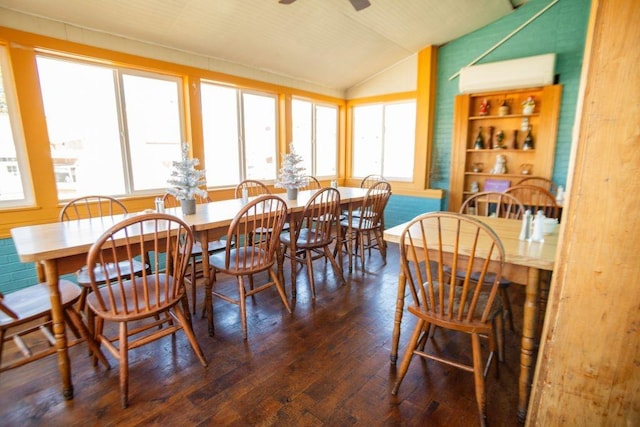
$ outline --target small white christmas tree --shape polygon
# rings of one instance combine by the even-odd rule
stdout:
[[[182,145],[182,159],[179,161],[173,161],[172,164],[173,169],[167,183],[174,186],[166,190],[179,200],[186,200],[195,199],[196,194],[206,198],[207,192],[199,187],[206,184],[205,175],[205,171],[194,168],[200,164],[197,158],[190,159],[188,154],[189,152],[189,144],[185,142]]]
[[[302,156],[296,153],[293,144],[290,144],[290,152],[283,155],[282,167],[280,169],[279,178],[275,184],[276,187],[288,189],[297,189],[308,184],[308,178],[306,178],[306,169],[300,165],[303,161]]]

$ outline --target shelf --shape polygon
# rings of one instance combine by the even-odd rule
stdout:
[[[467,119],[471,121],[480,120],[484,120],[491,119],[489,120],[502,119],[517,118],[530,117],[534,117],[539,116],[539,113],[535,112],[537,113],[527,114],[512,114],[501,116],[497,115],[477,116],[471,116]]]
[[[523,153],[535,153],[535,149],[523,150],[525,149],[475,149],[471,148],[470,150],[469,148],[465,150],[470,153],[474,152],[483,153],[503,152],[510,153],[508,152]]]
[[[501,174],[493,174],[489,172],[474,172],[468,171],[470,172],[465,172],[463,173],[467,176],[473,176],[486,177],[499,178],[503,177],[508,178],[524,178],[532,175],[528,174],[511,173]]]

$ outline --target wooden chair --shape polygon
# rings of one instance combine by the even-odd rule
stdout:
[[[377,248],[386,262],[386,246],[384,243],[382,234],[384,229],[383,216],[384,210],[391,194],[391,185],[386,181],[378,181],[369,188],[361,205],[358,209],[358,216],[352,216],[351,225],[348,218],[342,219],[340,223],[344,237],[341,243],[344,248],[348,250],[347,240],[351,239],[354,243],[355,250],[349,256],[360,254],[362,266],[364,267],[365,261],[365,249]],[[349,228],[351,228],[351,235],[349,235]],[[340,245],[336,245],[336,252],[337,250]],[[375,235],[371,239],[371,233]]]
[[[515,185],[533,185],[541,187],[548,191],[555,197],[558,193],[558,187],[552,180],[542,177],[531,176],[522,179]]]
[[[501,218],[522,219],[525,209],[521,202],[512,195],[507,193],[497,192],[481,192],[473,195],[466,199],[460,209],[460,213],[487,217],[492,216]],[[504,305],[504,314],[509,324],[510,330],[515,331],[510,300],[508,293],[508,288],[512,283],[506,279],[500,278],[499,285],[500,294]],[[472,275],[472,279],[477,279],[479,273],[475,272]],[[490,283],[493,281],[493,277],[487,277]]]
[[[90,312],[96,319],[95,335],[100,345],[104,345],[120,364],[120,380],[121,402],[123,408],[128,406],[129,372],[128,351],[179,331],[184,331],[191,346],[203,366],[207,367],[207,362],[197,342],[186,314],[188,307],[183,279],[189,264],[194,238],[190,227],[177,217],[161,213],[153,213],[135,216],[124,220],[109,229],[90,247],[86,264],[97,267],[89,270],[92,291],[86,299]],[[133,264],[136,257],[144,259],[151,265],[150,272],[144,271],[142,276],[128,277],[119,268],[126,263]],[[100,286],[97,273],[107,269],[116,264],[116,274],[112,281]],[[118,324],[117,336],[109,336],[104,327],[105,321]],[[145,232],[145,239],[139,236]],[[166,265],[161,265],[164,258]],[[128,326],[133,321],[132,329]]]
[[[381,175],[373,174],[371,174],[362,179],[360,186],[362,188],[369,188],[378,182],[382,181],[387,182],[387,179]]]
[[[40,283],[19,290],[6,295],[0,294],[0,372],[15,368],[50,355],[57,353],[56,341],[51,330],[51,307],[49,287],[47,283]],[[90,333],[74,307],[81,295],[81,288],[71,281],[60,279],[59,284],[60,297],[66,325],[75,333],[85,339],[90,337]],[[13,341],[20,353],[21,358],[16,358],[6,364],[2,364],[4,342]],[[87,340],[90,349],[108,369],[109,364],[92,339]],[[31,345],[22,338],[37,332],[41,332],[45,340],[46,346],[41,346],[37,338],[30,341],[35,345]],[[73,346],[81,340],[69,340],[67,346]]]
[[[81,219],[102,217],[129,213],[123,203],[113,197],[96,195],[90,195],[73,199],[66,203],[62,208],[59,214],[59,221],[68,221]],[[76,273],[78,284],[82,287],[82,291],[78,306],[80,312],[84,312],[86,299],[88,293],[91,286],[90,284],[88,267],[84,266]],[[135,260],[131,263],[123,263],[119,268],[120,273],[126,276],[135,275],[140,275],[148,266],[139,260]],[[102,284],[114,279],[116,272],[115,266],[111,265],[108,269],[96,271],[96,279],[97,283]]]
[[[271,194],[271,192],[267,186],[263,183],[259,181],[247,179],[242,181],[236,186],[235,191],[235,198],[242,198],[242,190],[245,189],[247,190],[248,197],[253,197],[266,194]]]
[[[194,241],[193,247],[191,253],[190,271],[185,276],[185,283],[191,285],[191,291],[192,311],[194,315],[196,314],[197,300],[196,288],[197,280],[203,277],[202,266],[202,244],[198,241]],[[210,255],[225,248],[226,243],[221,240],[216,240],[208,243],[207,255]],[[168,208],[180,207],[180,202],[172,195],[167,193],[163,197],[164,206]],[[211,201],[208,196],[206,197],[196,196],[196,204],[207,203]]]
[[[484,380],[497,349],[499,358],[503,360],[503,331],[502,306],[498,292],[504,257],[504,249],[498,237],[490,228],[474,218],[456,213],[436,212],[418,216],[407,225],[401,236],[400,255],[401,267],[407,279],[414,301],[407,310],[418,319],[403,357],[392,393],[396,396],[414,355],[432,359],[473,373],[478,411],[482,426],[486,421],[486,401]],[[454,359],[451,353],[439,351],[437,346],[427,351],[428,331],[432,326],[468,334],[471,339],[471,351],[465,350],[461,356]],[[488,336],[490,354],[483,368],[480,340],[481,336]],[[463,253],[457,251],[458,241],[469,239],[474,242],[472,251]],[[461,285],[452,275],[446,273],[445,266],[451,270],[467,272]],[[471,280],[471,273],[474,269],[480,272],[478,281]],[[489,284],[487,279],[490,275],[494,280]],[[471,360],[471,365],[462,361]]]
[[[279,276],[272,268],[276,260],[276,253],[279,249],[279,237],[287,215],[287,207],[285,201],[276,195],[262,195],[253,199],[242,208],[234,218],[227,232],[225,251],[210,256],[210,264],[214,273],[211,277],[211,281],[207,285],[207,311],[210,335],[214,333],[213,316],[213,307],[210,295],[214,296],[240,306],[243,338],[247,340],[246,298],[271,287],[275,286],[287,310],[291,312],[284,288]],[[214,289],[217,271],[236,276],[238,287],[238,296],[230,296]],[[252,277],[257,273],[267,271],[271,280],[257,288],[251,283],[250,290],[245,288],[244,276]],[[257,229],[270,229],[270,233],[266,234],[264,239],[253,240],[248,236],[253,236]]]
[[[296,227],[289,233],[280,234],[280,241],[284,246],[283,251],[291,260],[292,296],[296,297],[296,262],[307,266],[307,270],[312,297],[316,297],[313,269],[313,260],[321,258],[329,259],[342,284],[346,284],[341,267],[336,261],[329,247],[336,239],[340,240],[340,233],[338,224],[340,217],[340,192],[336,189],[327,187],[319,190],[309,199],[302,213],[296,220]],[[296,243],[296,254],[286,254],[286,250],[291,244],[292,238]],[[335,234],[333,232],[334,226],[337,230]]]
[[[307,179],[307,185],[299,188],[299,191],[310,190],[320,189],[322,187],[320,182],[318,179],[311,175],[307,175],[305,178]]]
[[[548,191],[541,187],[532,185],[516,185],[505,190],[505,193],[510,194],[515,197],[524,205],[525,209],[531,210],[532,215],[535,215],[538,210],[542,210],[547,218],[552,218],[559,219],[560,210],[554,196]]]

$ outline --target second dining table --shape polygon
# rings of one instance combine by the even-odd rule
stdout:
[[[475,217],[494,230],[499,237],[505,249],[505,264],[502,270],[502,275],[512,283],[526,286],[524,303],[520,361],[521,367],[518,390],[518,417],[520,421],[524,421],[526,417],[532,373],[536,351],[537,341],[539,286],[541,271],[552,271],[554,267],[558,238],[557,226],[553,233],[545,236],[543,242],[532,242],[519,239],[521,224],[520,220],[487,217]],[[406,286],[406,279],[400,267],[390,359],[391,363],[395,365],[397,358],[401,323],[403,315]],[[401,244],[401,235],[408,223],[404,223],[384,231],[384,237],[387,242]],[[460,245],[467,244],[471,245],[471,241],[467,242],[461,240]]]

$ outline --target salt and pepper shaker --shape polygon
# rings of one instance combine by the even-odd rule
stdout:
[[[248,201],[248,191],[246,187],[243,187],[241,191],[242,203],[245,203],[245,205]]]
[[[159,197],[158,196],[155,200],[155,209],[157,213],[164,213],[165,211],[165,207],[163,198]]]
[[[556,201],[559,203],[563,202],[565,195],[564,187],[561,185],[559,185],[557,191]]]
[[[538,210],[538,211],[533,222],[533,231],[530,239],[534,242],[544,242],[544,224],[545,216],[543,210]]]
[[[531,236],[531,232],[532,216],[531,211],[527,209],[524,214],[522,222],[522,226],[521,231],[519,238],[521,240],[528,240]]]
[[[331,182],[331,187],[336,189],[338,188],[338,184],[337,180],[333,179]]]

